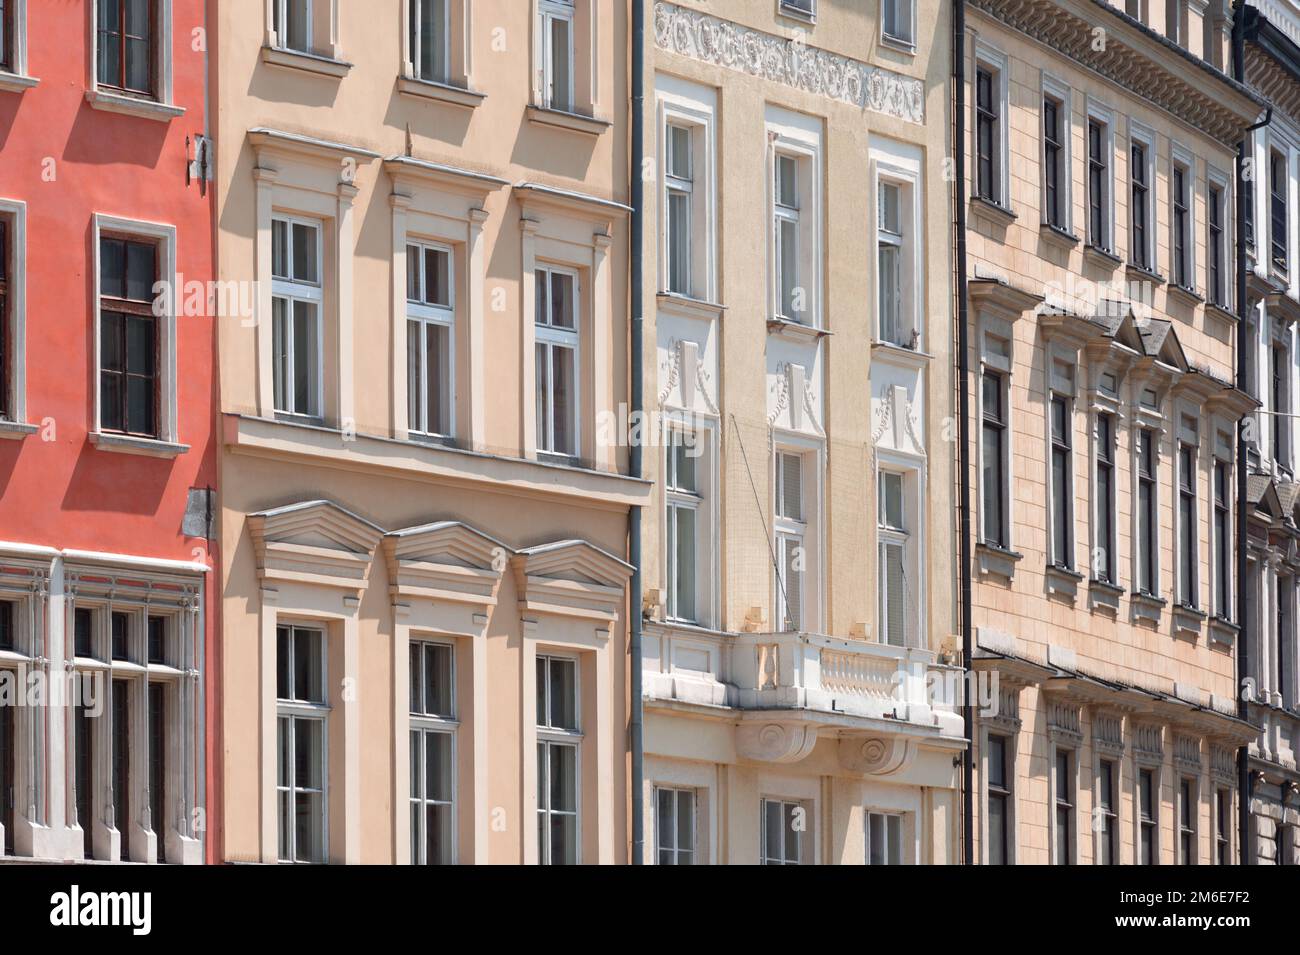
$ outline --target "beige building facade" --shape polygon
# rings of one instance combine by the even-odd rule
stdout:
[[[968,5],[964,51],[973,514],[973,663],[980,676],[996,681],[997,705],[980,711],[975,727],[975,861],[986,863],[1223,863],[1237,860],[1238,751],[1256,732],[1238,717],[1234,672],[1240,621],[1236,589],[1237,423],[1256,403],[1236,386],[1235,146],[1263,110],[1262,101],[1228,78],[1230,10],[1215,2],[1115,6],[1090,2],[1018,3],[978,0]]]
[[[627,400],[627,14],[620,6],[585,0],[510,3],[469,0],[233,0],[215,7],[220,279],[247,296],[248,307],[220,322],[223,586],[221,668],[222,858],[228,861],[371,863],[623,862],[628,858],[627,527],[629,507],[649,502],[649,484],[626,477],[627,456],[610,424]]]
[[[954,704],[960,671],[954,652],[954,543],[948,487],[952,485],[949,225],[946,181],[949,5],[926,1],[867,4],[822,0],[649,3],[645,47],[645,407],[655,427],[644,465],[655,491],[643,524],[645,761],[644,786],[645,863],[892,864],[951,863],[959,859],[961,716]]]

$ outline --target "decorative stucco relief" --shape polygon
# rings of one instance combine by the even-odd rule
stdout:
[[[799,41],[761,32],[716,17],[684,9],[668,2],[655,4],[654,28],[656,44],[660,49],[741,72],[917,124],[924,124],[924,89],[921,81],[809,46]]]

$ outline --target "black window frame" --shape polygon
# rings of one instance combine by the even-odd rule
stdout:
[[[1152,271],[1150,243],[1150,184],[1148,180],[1148,146],[1143,142],[1134,140],[1131,144],[1130,157],[1130,257],[1133,264],[1146,271]]]
[[[1280,467],[1290,470],[1291,464],[1290,431],[1289,355],[1285,344],[1276,341],[1271,344],[1270,353],[1271,364],[1272,438],[1273,459]]]
[[[1099,864],[1112,865],[1119,863],[1118,789],[1119,777],[1119,765],[1116,760],[1103,758],[1098,763],[1098,802],[1100,847]]]
[[[975,78],[976,102],[976,196],[1001,207],[1001,173],[999,160],[1000,136],[998,105],[996,91],[998,77],[996,71],[984,65],[977,65]]]
[[[1062,186],[1068,183],[1068,171],[1065,167],[1065,142],[1062,134],[1063,118],[1068,120],[1068,114],[1064,114],[1064,104],[1059,100],[1050,96],[1045,96],[1042,103],[1043,121],[1043,212],[1045,221],[1050,227],[1065,230],[1065,204]]]
[[[1207,297],[1210,303],[1217,306],[1224,306],[1226,302],[1226,291],[1224,279],[1224,190],[1212,182],[1207,188],[1207,227],[1208,231],[1207,268]]]
[[[10,366],[11,351],[9,343],[11,294],[10,283],[13,224],[9,216],[0,214],[0,419],[11,420],[13,412],[12,377]]]
[[[1049,397],[1049,423],[1051,447],[1050,475],[1052,516],[1051,565],[1058,568],[1072,570],[1074,566],[1074,541],[1072,487],[1073,481],[1072,403],[1067,396],[1054,392]],[[1059,424],[1057,418],[1058,409],[1060,413]]]
[[[1177,515],[1179,535],[1178,574],[1178,600],[1182,606],[1194,609],[1198,607],[1198,593],[1197,568],[1198,550],[1196,536],[1197,502],[1196,485],[1196,447],[1186,442],[1180,442],[1178,449],[1178,510]]]
[[[1001,808],[1002,825],[999,839],[995,841],[987,819],[985,825],[985,832],[988,843],[988,865],[1010,865],[1012,844],[1011,834],[1014,823],[1011,812],[1013,796],[1014,767],[1009,765],[1012,753],[1011,738],[1005,735],[991,733],[986,736],[988,751],[985,761],[987,772],[987,802],[990,807],[996,802]],[[995,776],[993,754],[995,750],[1001,755],[996,764],[1000,772]]]
[[[1075,793],[1075,787],[1073,769],[1075,762],[1073,750],[1058,748],[1055,754],[1055,768],[1053,835],[1055,850],[1055,865],[1073,865]]]
[[[1178,287],[1185,289],[1191,289],[1190,236],[1190,217],[1189,172],[1186,166],[1174,163],[1171,176],[1171,209],[1173,234],[1171,252],[1173,280]]]
[[[1285,155],[1274,149],[1270,154],[1269,162],[1270,210],[1270,259],[1272,267],[1283,275],[1288,274],[1289,250],[1288,191],[1289,186],[1288,165]]]
[[[1109,166],[1106,146],[1108,140],[1106,124],[1095,118],[1090,118],[1088,126],[1088,182],[1089,226],[1088,243],[1095,248],[1109,251],[1110,246],[1108,230],[1106,194],[1107,176]]]
[[[1159,783],[1154,769],[1143,767],[1138,770],[1137,789],[1137,810],[1139,826],[1139,837],[1136,849],[1138,865],[1156,865],[1159,859],[1158,825],[1159,817]]]
[[[1178,820],[1179,834],[1179,865],[1196,865],[1196,832],[1194,820],[1197,804],[1195,793],[1195,782],[1190,777],[1180,776],[1178,794],[1179,806]]]
[[[981,446],[983,479],[980,531],[982,541],[1000,548],[1009,548],[1007,508],[1005,452],[1007,439],[1006,400],[1003,373],[985,368],[982,374]],[[990,386],[997,399],[996,407],[990,413]],[[989,454],[989,438],[995,439],[996,446],[994,455]],[[996,534],[990,534],[990,518],[996,518]],[[988,480],[990,469],[995,472],[993,481]]]
[[[1107,412],[1099,412],[1096,417],[1096,487],[1095,492],[1097,520],[1097,539],[1094,543],[1095,564],[1093,570],[1095,578],[1115,586],[1118,576],[1116,571],[1115,548],[1117,519],[1115,486],[1116,472],[1115,449],[1115,416]]]
[[[1216,458],[1213,467],[1214,569],[1214,610],[1219,619],[1230,620],[1232,612],[1231,590],[1232,558],[1231,536],[1232,529],[1229,511],[1230,489],[1229,462]]]
[[[1138,485],[1138,570],[1134,584],[1137,593],[1153,597],[1157,595],[1159,587],[1156,559],[1159,541],[1158,490],[1158,439],[1156,431],[1150,427],[1137,430],[1136,466]]]

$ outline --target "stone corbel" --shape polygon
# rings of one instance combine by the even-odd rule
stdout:
[[[839,740],[838,748],[839,765],[848,772],[884,776],[900,773],[910,766],[916,755],[915,741],[903,738],[856,737]]]
[[[794,721],[766,721],[762,722],[742,722],[736,729],[736,752],[742,758],[761,762],[792,763],[802,760],[811,753],[817,742],[818,730],[817,725]]]

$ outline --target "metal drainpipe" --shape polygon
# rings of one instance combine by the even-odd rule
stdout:
[[[963,817],[963,864],[974,865],[974,736],[974,713],[969,682],[973,657],[971,614],[972,609],[970,491],[970,420],[968,330],[964,112],[965,114],[964,65],[965,0],[954,0],[952,41],[954,194],[955,200],[956,317],[958,412],[959,530],[958,543],[962,653],[963,670],[967,678],[962,709],[966,746],[962,759]]]
[[[631,0],[631,139],[629,163],[630,177],[630,313],[630,421],[639,422],[643,403],[643,320],[643,186],[641,164],[644,151],[644,0]],[[643,864],[644,841],[643,796],[644,757],[643,749],[642,640],[641,508],[633,505],[628,516],[628,556],[633,568],[630,585],[629,614],[630,697],[629,742],[631,753],[631,821],[632,865]],[[642,475],[642,438],[629,442],[629,474],[637,479]]]
[[[1237,708],[1239,719],[1249,720],[1249,708],[1242,691],[1245,678],[1250,674],[1249,605],[1247,597],[1248,560],[1248,511],[1245,505],[1247,490],[1247,449],[1243,422],[1238,423],[1236,447],[1237,547],[1236,575],[1239,633],[1237,641]],[[1247,128],[1237,146],[1236,179],[1236,299],[1238,323],[1237,329],[1236,386],[1244,392],[1247,386],[1247,353],[1250,346],[1247,328],[1247,266],[1244,228],[1246,209],[1244,166],[1249,133],[1268,124],[1272,110],[1270,105],[1263,120]],[[1241,745],[1237,754],[1239,804],[1238,809],[1238,840],[1241,865],[1255,864],[1255,849],[1250,817],[1251,785],[1248,762],[1248,745]],[[1232,39],[1233,78],[1244,84],[1244,28],[1245,0],[1235,0]]]

